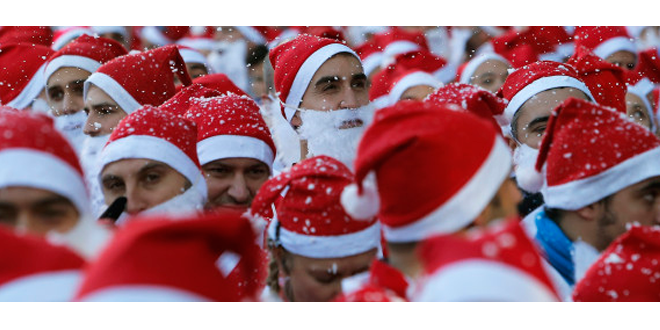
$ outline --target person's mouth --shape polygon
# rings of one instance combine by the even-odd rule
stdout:
[[[363,122],[361,119],[351,119],[353,120],[348,120],[343,122],[342,126],[339,127],[339,129],[345,129],[358,127],[362,127],[364,123]]]

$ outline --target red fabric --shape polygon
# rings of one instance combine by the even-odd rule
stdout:
[[[36,44],[48,47],[52,44],[53,38],[53,30],[48,26],[5,26],[0,28],[0,45],[12,43],[19,43],[23,42],[32,44]]]
[[[54,52],[49,47],[38,44],[26,43],[18,43],[10,44],[0,43],[0,104],[6,104],[17,98],[41,67]]]
[[[161,105],[160,104],[159,109],[168,111],[179,116],[183,116],[190,107],[194,98],[207,98],[221,96],[222,93],[214,89],[205,87],[197,83],[193,83],[192,85],[182,88],[171,98]]]
[[[346,44],[346,39],[342,31],[330,26],[309,26],[304,29],[303,33],[304,33],[324,38],[327,38],[336,40]]]
[[[655,84],[660,84],[660,56],[657,48],[652,48],[647,50],[638,53],[638,61],[636,66],[634,70],[628,72],[628,83],[635,84],[645,76]]]
[[[343,302],[397,302],[408,301],[406,292],[408,288],[409,284],[405,276],[399,270],[380,260],[374,260],[369,270],[370,274],[369,280],[364,286],[353,292],[344,293],[338,296],[334,301]]]
[[[202,85],[202,86],[213,89],[218,91],[222,94],[225,94],[229,92],[240,95],[248,95],[231,81],[228,76],[222,73],[215,73],[202,76],[194,79],[193,83]]]
[[[621,26],[579,26],[575,28],[574,37],[576,49],[580,47],[584,47],[591,51],[592,51],[604,42],[617,37],[630,38],[625,27]]]
[[[496,95],[509,101],[519,92],[528,85],[541,78],[556,76],[568,76],[580,80],[579,72],[572,65],[549,61],[540,61],[522,67],[510,74],[507,79]]]
[[[425,50],[429,50],[425,35],[422,31],[410,32],[398,27],[393,27],[385,32],[375,34],[373,37],[373,41],[380,47],[378,48],[384,49],[390,44],[394,42],[401,41],[408,41],[417,44],[420,48]]]

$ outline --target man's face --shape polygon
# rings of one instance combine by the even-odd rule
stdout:
[[[637,123],[651,130],[651,119],[649,116],[649,111],[643,101],[640,97],[636,95],[631,93],[627,93],[625,98],[626,100],[626,105],[627,115]]]
[[[488,60],[481,64],[475,71],[473,76],[470,80],[470,83],[481,87],[491,92],[496,93],[504,83],[508,75],[508,65],[498,60]]]
[[[126,211],[129,215],[134,215],[163,203],[183,193],[190,184],[184,176],[166,164],[148,159],[124,159],[105,165],[101,173],[101,185],[106,205],[109,205],[119,197],[127,197]]]
[[[400,98],[400,100],[417,100],[421,101],[425,99],[428,95],[432,94],[435,90],[435,88],[431,86],[425,85],[418,85],[409,88],[404,92]]]
[[[376,249],[367,252],[352,256],[341,258],[317,259],[304,257],[299,255],[289,254],[291,270],[287,273],[282,267],[280,262],[280,272],[289,276],[292,296],[292,301],[303,302],[325,302],[330,301],[338,295],[341,291],[341,281],[345,278],[367,271],[376,254]]]
[[[84,108],[83,90],[84,82],[92,73],[78,68],[68,67],[64,67],[54,72],[48,79],[46,89],[47,101],[52,111],[55,116],[68,115],[76,113]]]
[[[267,94],[267,90],[265,82],[263,69],[264,65],[262,61],[259,64],[253,65],[248,68],[248,74],[252,91],[252,95],[256,98],[260,98]]]
[[[250,158],[228,158],[213,161],[202,166],[208,189],[208,199],[207,208],[228,207],[248,208],[260,188],[270,175],[270,171],[267,165],[257,160]]]
[[[601,208],[601,215],[598,219],[599,240],[595,247],[601,252],[615,239],[622,234],[626,232],[626,224],[631,223],[637,223],[644,226],[660,225],[660,175],[643,181],[625,188],[614,194],[606,204]]]
[[[614,53],[606,58],[605,60],[624,69],[631,70],[636,66],[636,54],[631,52],[622,50]]]
[[[538,149],[545,131],[549,117],[554,109],[565,100],[571,97],[584,100],[589,100],[588,96],[582,91],[572,88],[558,88],[540,92],[525,102],[518,111],[513,120],[512,125],[515,129],[514,136],[519,142],[525,144],[534,149]]]
[[[84,105],[84,111],[87,113],[88,117],[83,130],[84,133],[91,136],[97,136],[111,134],[113,130],[123,118],[127,116],[127,114],[111,97],[98,87],[90,85]]]
[[[208,70],[204,64],[200,63],[186,63],[186,66],[189,74],[192,79],[193,79],[207,75],[208,75]],[[175,79],[179,80],[178,79],[178,78],[175,74]]]
[[[40,189],[24,187],[7,187],[0,190],[0,225],[11,227],[17,232],[28,233],[35,235],[43,236],[52,231],[63,233],[68,232],[78,223],[80,215],[75,206],[68,199],[50,191]]]

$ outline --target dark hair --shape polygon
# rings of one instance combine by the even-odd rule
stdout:
[[[251,49],[248,53],[246,58],[246,62],[248,66],[249,67],[258,65],[264,62],[265,59],[268,54],[268,50],[267,46],[263,45],[258,45]]]
[[[558,225],[559,225],[566,211],[561,209],[555,208],[550,208],[544,205],[544,209],[546,216]],[[597,203],[602,203],[607,211],[609,211],[609,204],[614,194],[612,194],[596,202]]]

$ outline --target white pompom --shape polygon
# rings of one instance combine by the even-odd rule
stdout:
[[[532,193],[536,193],[540,191],[543,185],[544,181],[543,175],[531,167],[519,167],[515,172],[516,176],[516,180],[519,187],[528,192]]]
[[[356,184],[350,184],[343,189],[341,196],[341,204],[348,215],[357,220],[369,220],[378,214],[380,207],[379,197],[375,187],[368,185],[363,185],[363,194],[358,194],[358,188]]]

